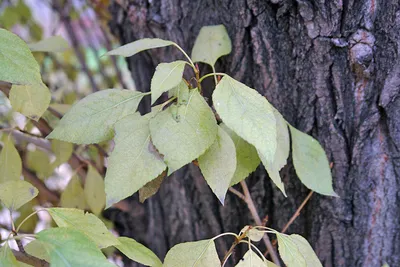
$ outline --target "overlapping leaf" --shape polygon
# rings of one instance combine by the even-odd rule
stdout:
[[[21,159],[18,152],[14,146],[10,137],[4,137],[3,140],[3,145],[2,149],[0,153],[0,183],[7,182],[5,181],[19,180],[21,175],[22,169],[22,164]]]
[[[162,263],[158,257],[149,249],[143,245],[139,243],[133,239],[125,237],[119,237],[118,239],[120,243],[120,245],[116,245],[115,247],[130,259],[146,266],[157,267],[161,267]]]
[[[80,181],[77,175],[74,175],[69,182],[67,186],[63,192],[62,193],[60,199],[60,206],[66,208],[75,208],[85,210],[87,206],[83,189]]]
[[[7,242],[1,247],[0,248],[0,267],[17,266],[19,266],[19,263],[18,263]]]
[[[84,191],[85,198],[88,205],[90,209],[94,214],[99,215],[104,208],[106,203],[105,184],[103,178],[91,164],[89,166],[88,172],[85,180]]]
[[[37,196],[38,190],[34,186],[27,182],[20,180],[16,180],[14,181],[8,181],[1,184],[0,189],[0,200],[7,208],[12,210],[16,210]]]
[[[190,92],[187,84],[182,80],[180,83],[168,92],[169,97],[173,97],[174,96],[178,98],[178,104],[187,104],[189,99]]]
[[[48,38],[47,38],[35,43],[28,44],[28,48],[29,47],[31,51],[42,52],[52,52],[54,53],[59,52],[63,52],[69,48],[69,44],[68,43],[65,39],[60,36],[52,36]]]
[[[56,139],[55,139],[51,141],[51,147],[52,151],[56,157],[55,161],[52,164],[53,167],[57,167],[63,163],[67,162],[70,158],[73,152],[73,144],[68,142],[61,141]]]
[[[278,267],[275,264],[267,260],[265,261],[258,256],[254,251],[250,250],[248,250],[243,257],[238,263],[236,266],[237,267]]]
[[[144,38],[146,39],[141,39],[128,44],[122,46],[108,52],[104,55],[117,55],[121,56],[128,57],[135,55],[135,54],[145,50],[162,47],[173,45],[176,43],[169,41],[156,38]]]

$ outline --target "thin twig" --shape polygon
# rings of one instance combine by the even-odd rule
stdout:
[[[13,250],[12,248],[12,252],[18,261],[31,265],[37,267],[47,267],[51,265],[46,261],[33,256],[28,254],[21,251]]]
[[[232,187],[231,186],[228,190],[237,196],[241,199],[246,202],[246,199],[244,195],[240,192],[234,188]]]
[[[243,189],[243,190],[247,205],[249,209],[251,214],[257,225],[262,225],[262,222],[250,194],[249,190],[245,181],[241,181],[240,183]],[[280,266],[280,262],[279,259],[269,238],[266,234],[263,236],[263,240],[267,248],[267,252],[268,250],[271,255],[271,258],[274,263],[278,266]]]

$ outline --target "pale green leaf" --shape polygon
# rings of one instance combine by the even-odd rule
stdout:
[[[35,172],[39,178],[43,179],[43,180],[47,178],[52,174],[54,170],[53,166],[51,166],[50,161],[49,154],[46,152],[37,148],[33,151],[27,151],[26,156],[26,160],[25,162],[27,167]]]
[[[166,166],[158,152],[151,143],[149,127],[149,118],[151,114],[145,116],[141,116],[137,113],[126,117],[115,124],[115,147],[109,159],[107,171],[105,179],[106,203],[107,208],[113,204],[131,195],[136,192],[147,183],[154,179],[164,171]]]
[[[181,267],[185,266],[208,267],[221,267],[220,263],[214,242],[213,240],[201,240],[201,241],[181,243],[176,245],[169,250],[165,258],[164,262],[163,267]]]
[[[216,25],[214,26],[206,26],[202,27],[199,34],[196,39],[194,46],[192,50],[192,58],[193,62],[203,62],[208,64],[214,66],[218,58],[222,56],[230,53],[232,49],[232,44],[226,29],[224,25]]]
[[[143,245],[139,243],[133,239],[125,237],[119,237],[118,239],[121,243],[122,244],[114,246],[121,252],[130,259],[146,266],[157,267],[161,267],[162,263],[158,257],[149,249]]]
[[[59,227],[70,227],[79,230],[90,238],[94,242],[101,248],[120,244],[117,239],[111,232],[110,233],[104,224],[99,218],[94,215],[90,213],[86,213],[82,210],[66,208],[48,208],[47,210],[50,214]]]
[[[70,228],[66,228],[53,228],[41,231],[37,234],[37,238],[43,245],[50,257],[51,266],[64,267],[80,266],[91,267],[108,267],[115,266],[108,261],[97,246],[85,235],[80,231]]]
[[[65,115],[47,138],[51,138],[79,144],[86,144],[97,143],[111,139],[113,135],[113,126],[117,121],[126,116],[135,113],[140,101],[145,94],[129,90],[107,89],[89,95],[84,98],[74,105]]]
[[[242,138],[254,146],[261,155],[268,161],[273,161],[275,155],[277,144],[277,135],[276,122],[272,107],[268,101],[256,91],[237,81],[226,75],[225,75],[218,84],[213,94],[213,102],[217,112],[226,125]]]
[[[67,142],[55,139],[51,141],[51,147],[52,151],[56,157],[56,160],[52,163],[53,167],[57,167],[63,163],[67,162],[70,158],[73,152],[74,147],[72,143]]]
[[[213,144],[209,147],[207,151],[198,158],[199,166],[204,177],[210,187],[222,204],[224,204],[225,195],[229,187],[236,168],[236,155],[235,146],[229,135],[219,126],[217,136]]]
[[[300,236],[295,234],[289,235],[278,233],[276,233],[278,241],[278,249],[281,257],[285,263],[289,267],[322,267],[320,262],[315,253],[310,245],[307,240]]]
[[[158,114],[150,120],[150,129],[152,141],[160,153],[164,155],[164,159],[169,168],[169,174],[194,160],[206,151],[212,144],[216,138],[217,130],[217,124],[213,112],[196,89],[191,91],[187,105],[172,105]]]
[[[32,240],[31,242],[27,244],[24,248],[27,253],[33,256],[46,261],[49,262],[50,262],[51,259],[49,253],[46,249],[45,245],[41,242],[37,240]]]
[[[61,114],[62,115],[66,114],[71,108],[71,105],[67,104],[65,104],[53,103],[52,105],[51,103],[49,107],[53,109],[57,112]]]
[[[63,52],[69,48],[69,44],[68,43],[65,39],[60,36],[52,36],[48,38],[47,38],[35,43],[28,44],[28,48],[29,47],[31,51],[42,52],[52,52],[54,53],[59,52]]]
[[[317,140],[289,125],[292,139],[292,151],[293,163],[297,174],[304,185],[308,188],[320,194],[331,196],[337,196],[332,187],[332,178],[328,160],[326,155],[323,149]]]
[[[263,237],[265,233],[264,232],[259,230],[255,228],[250,228],[247,234],[247,235],[249,238],[251,240],[255,242],[256,242],[260,241]]]
[[[231,181],[230,186],[234,185],[238,183],[248,177],[250,173],[254,172],[260,163],[260,159],[258,156],[257,151],[254,146],[253,146],[244,140],[240,137],[233,131],[227,127],[224,123],[219,124],[230,136],[235,145],[236,151],[236,159],[237,163],[235,172]]]
[[[174,45],[176,43],[169,41],[156,38],[144,38],[146,39],[141,39],[127,44],[110,51],[105,54],[106,55],[117,55],[121,56],[128,57],[132,56],[140,52],[145,50]]]
[[[19,216],[15,221],[15,226],[19,226],[22,221],[28,216],[34,212],[34,206],[40,205],[39,204],[36,198],[21,206],[18,211],[19,211]],[[37,213],[29,218],[29,220],[25,221],[23,225],[19,228],[21,232],[32,233],[33,233],[39,220]]]
[[[106,199],[104,179],[91,164],[89,166],[88,172],[85,180],[84,191],[86,201],[90,209],[94,214],[99,215],[105,207]]]
[[[3,81],[15,84],[37,84],[42,82],[39,66],[25,42],[16,35],[6,30],[0,28],[0,81]]]
[[[160,63],[157,67],[151,81],[151,105],[161,96],[163,92],[166,92],[173,88],[181,83],[184,69],[186,62],[181,60],[168,63]]]
[[[47,109],[50,103],[51,97],[50,91],[44,83],[34,83],[36,84],[18,85],[14,84],[10,90],[9,99],[12,107],[14,111],[18,112],[32,119],[37,120],[40,118]]]
[[[82,210],[86,209],[87,205],[85,198],[84,191],[77,175],[74,175],[69,182],[67,186],[63,192],[62,193],[60,199],[60,206],[66,208],[73,208],[82,209]]]
[[[1,247],[0,248],[0,267],[10,267],[19,266],[19,265],[7,242]]]
[[[164,179],[166,172],[163,172],[163,173],[153,180],[149,182],[141,188],[139,190],[139,199],[142,204],[146,199],[147,199],[157,193]]]
[[[173,97],[174,96],[178,98],[178,101],[176,101],[180,104],[187,104],[189,99],[190,92],[188,86],[185,81],[181,80],[181,82],[176,86],[168,92],[169,97]]]
[[[21,175],[22,169],[22,164],[21,159],[18,152],[14,146],[10,136],[3,138],[3,147],[0,153],[0,183],[3,183],[7,181],[19,180]]]
[[[248,250],[243,257],[238,263],[238,264],[234,266],[239,267],[276,267],[278,266],[268,260],[266,261],[265,261],[258,256],[254,251],[250,250]]]
[[[0,189],[0,199],[6,207],[12,210],[16,210],[37,196],[38,190],[34,186],[27,182],[20,180],[15,181],[9,181],[1,184]]]

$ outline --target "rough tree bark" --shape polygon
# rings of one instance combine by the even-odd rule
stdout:
[[[333,165],[334,187],[340,198],[323,197],[315,194],[301,215],[288,230],[306,236],[316,251],[324,266],[381,266],[385,261],[391,266],[400,266],[400,203],[399,199],[400,155],[400,2],[396,0],[272,0],[268,1],[244,0],[161,0],[157,1],[135,0],[115,0],[109,5],[113,18],[109,25],[113,32],[124,44],[146,36],[174,40],[189,52],[201,27],[221,23],[226,26],[233,43],[233,53],[219,63],[216,71],[223,71],[259,91],[297,128],[312,135],[320,141]],[[111,211],[107,214],[114,220],[121,234],[131,236],[146,244],[162,258],[173,245],[181,242],[209,238],[225,231],[238,232],[244,225],[252,223],[250,214],[242,201],[229,192],[225,206],[220,205],[202,178],[196,166],[190,166],[166,179],[158,193],[144,204],[139,204],[137,196],[130,198],[130,212]],[[247,181],[261,216],[269,215],[269,223],[273,228],[281,229],[309,191],[298,181],[291,163],[281,171],[288,195],[287,199],[271,184],[262,166]],[[140,54],[127,60],[138,90],[148,91],[151,78],[157,63],[182,58],[180,52],[172,48],[163,48]],[[222,254],[230,244],[218,242]],[[148,109],[148,102],[141,110]]]

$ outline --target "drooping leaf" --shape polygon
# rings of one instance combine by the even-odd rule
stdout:
[[[278,249],[281,257],[285,263],[289,267],[323,267],[316,255],[309,243],[302,237],[296,234],[288,235],[277,233],[278,245]]]
[[[176,245],[169,250],[165,258],[164,262],[163,267],[190,266],[206,267],[221,267],[220,263],[213,239],[211,240],[201,240],[201,241],[181,243]]]
[[[33,240],[25,246],[24,247],[25,251],[29,254],[40,259],[50,262],[51,259],[49,253],[46,249],[46,246],[41,242],[37,240]]]
[[[114,140],[115,144],[114,150],[111,154],[105,179],[106,203],[107,208],[113,204],[131,195],[136,192],[147,183],[154,179],[164,171],[166,166],[158,152],[151,143],[149,125],[149,119],[151,115],[141,116],[137,113],[126,117],[115,124],[115,129],[116,135]]]
[[[268,161],[273,161],[275,155],[277,144],[277,138],[276,121],[273,112],[273,108],[267,100],[254,90],[226,75],[225,75],[218,84],[213,94],[213,102],[217,112],[226,125],[242,138],[254,146],[261,155]]]
[[[224,204],[225,195],[229,187],[236,168],[236,155],[235,146],[229,135],[219,126],[217,136],[213,144],[198,159],[199,166],[204,177],[210,187],[222,204]]]
[[[8,181],[1,184],[0,189],[0,199],[6,207],[12,210],[16,210],[29,201],[36,197],[38,193],[38,191],[34,186],[27,182],[20,180],[14,181]]]
[[[73,152],[73,144],[71,143],[55,139],[51,141],[51,147],[52,151],[56,157],[56,159],[52,164],[53,168],[57,167],[63,163],[67,162],[70,158]]]
[[[236,159],[237,163],[235,172],[231,181],[230,186],[234,185],[245,179],[251,173],[255,171],[257,167],[260,163],[260,159],[258,156],[257,151],[254,146],[253,146],[240,137],[233,131],[227,127],[224,123],[219,124],[230,136],[235,145],[236,153]]]
[[[192,52],[192,60],[195,62],[203,62],[208,64],[214,66],[218,58],[222,56],[230,53],[232,49],[232,44],[226,29],[224,25],[216,25],[214,26],[206,26],[202,27],[193,47]]]
[[[64,267],[78,266],[97,267],[108,267],[115,266],[108,261],[97,246],[84,234],[76,229],[64,227],[62,228],[55,228],[47,229],[37,233],[37,238],[44,246],[50,257],[51,266]]]
[[[163,92],[166,92],[173,88],[181,83],[185,65],[187,62],[179,60],[180,61],[176,61],[169,63],[160,63],[157,67],[151,81],[151,105],[161,96]]]
[[[48,38],[47,38],[35,43],[28,44],[28,48],[29,47],[31,51],[42,52],[52,52],[54,53],[59,52],[63,52],[69,48],[69,44],[68,43],[65,39],[60,36],[52,36]]]
[[[250,228],[247,234],[250,240],[255,241],[253,242],[257,242],[260,241],[263,237],[265,233],[264,232],[259,230],[255,228],[251,228],[251,230]]]
[[[86,213],[82,210],[66,208],[48,208],[47,210],[50,214],[59,227],[70,227],[80,231],[86,235],[94,242],[100,247],[102,248],[119,244],[117,238],[113,235],[108,230],[104,224],[99,218],[94,215],[90,213]]]
[[[38,199],[34,199],[21,206],[18,211],[19,211],[20,215],[19,216],[15,221],[15,225],[19,226],[22,221],[34,211],[34,206],[38,205],[39,204],[37,200]],[[30,233],[34,232],[34,231],[39,220],[39,218],[37,214],[35,214],[26,221],[24,223],[20,228],[21,232],[25,232]]]
[[[158,257],[149,249],[143,245],[139,243],[133,239],[125,237],[118,237],[118,241],[122,244],[114,246],[121,252],[130,259],[146,266],[157,267],[161,267],[162,263]]]
[[[62,193],[60,199],[60,206],[66,208],[71,208],[82,209],[82,210],[86,209],[87,204],[86,203],[84,191],[77,175],[74,175],[69,182],[67,186],[63,192]]]
[[[79,144],[86,144],[97,143],[111,139],[113,135],[113,126],[117,121],[126,116],[135,113],[140,101],[145,94],[129,90],[107,89],[89,95],[84,98],[74,105],[65,115],[47,138],[56,139]]]
[[[42,82],[39,66],[25,42],[16,35],[6,30],[0,28],[0,81],[3,81],[15,84],[37,84]]]
[[[328,160],[326,155],[323,149],[317,140],[289,125],[292,139],[292,145],[293,163],[297,174],[304,185],[308,188],[320,194],[331,196],[337,196],[332,187],[332,178]]]
[[[190,92],[187,84],[182,80],[180,83],[168,92],[169,97],[173,97],[174,96],[178,98],[178,104],[187,104],[189,99]]]
[[[106,199],[104,179],[91,164],[89,166],[88,172],[85,180],[84,191],[86,201],[91,210],[94,214],[99,215],[104,208],[105,207]]]
[[[46,152],[37,148],[33,151],[28,151],[26,154],[26,160],[25,162],[27,167],[32,170],[37,174],[37,176],[43,180],[49,177],[50,177],[54,170],[53,166],[51,166],[50,161],[49,154]]]
[[[37,120],[40,118],[47,109],[50,103],[51,95],[49,90],[45,84],[41,82],[40,83],[21,85],[14,84],[10,90],[9,99],[12,107],[15,111],[20,113],[32,119]]]
[[[243,257],[238,263],[236,266],[237,267],[278,267],[275,264],[267,260],[265,261],[258,256],[254,251],[250,250],[248,250]]]
[[[163,173],[153,180],[144,185],[143,187],[139,189],[139,199],[142,204],[146,199],[147,199],[157,193],[163,181],[166,174],[166,172],[163,172]]]
[[[0,248],[0,267],[6,267],[15,266],[19,266],[19,265],[7,242],[1,247]]]
[[[121,56],[128,57],[132,56],[142,51],[150,49],[168,46],[173,45],[176,43],[169,41],[156,38],[144,38],[146,39],[141,39],[127,44],[110,51],[105,54],[106,55],[117,55]]]
[[[197,90],[191,90],[187,105],[172,105],[158,114],[150,120],[150,129],[152,141],[156,147],[164,156],[164,160],[167,164],[169,168],[169,174],[194,160],[206,151],[215,140],[217,132],[217,124],[213,113],[203,98]]]
[[[12,143],[11,137],[4,137],[3,140],[3,147],[0,153],[0,183],[3,183],[7,181],[19,180],[21,175],[22,169],[22,164],[21,159],[18,152],[14,146],[13,141]]]

